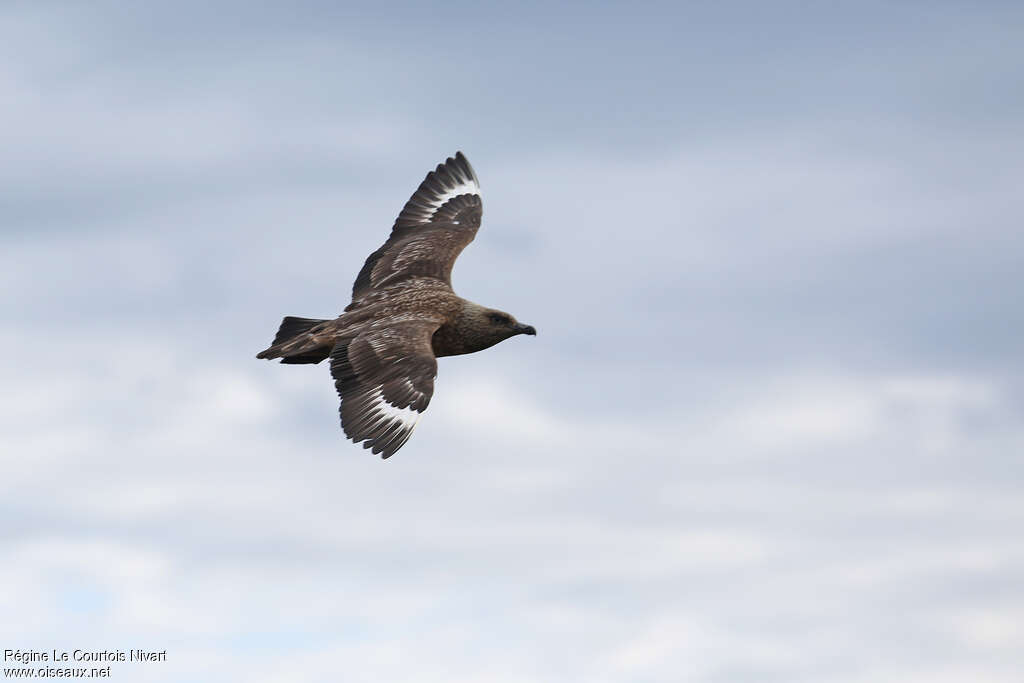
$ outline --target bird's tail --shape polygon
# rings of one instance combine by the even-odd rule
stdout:
[[[332,344],[323,345],[317,344],[310,332],[319,325],[329,321],[320,319],[315,319],[287,316],[283,320],[271,346],[257,354],[256,358],[265,359],[282,358],[281,362],[292,364],[319,363],[330,355]]]

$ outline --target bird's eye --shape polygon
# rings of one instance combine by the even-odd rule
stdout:
[[[509,323],[509,319],[507,316],[500,314],[492,314],[490,317],[492,322],[496,324],[503,325]]]

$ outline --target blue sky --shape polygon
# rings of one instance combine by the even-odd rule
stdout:
[[[13,3],[0,10],[0,216],[4,395],[0,412],[0,586],[0,648],[167,648],[167,663],[115,666],[113,678],[132,681],[705,682],[1016,681],[1024,664],[1024,462],[1021,289],[1024,285],[1023,11],[1011,3],[424,4],[240,3]],[[284,367],[255,361],[284,314],[327,317],[343,310],[354,276],[427,170],[460,148],[474,164],[484,190],[484,226],[453,272],[456,292],[537,326],[538,338],[516,338],[478,355],[441,360],[433,404],[407,446],[385,463],[344,440],[326,367]]]

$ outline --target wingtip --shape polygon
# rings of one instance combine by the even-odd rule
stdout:
[[[472,181],[479,187],[480,185],[479,180],[469,160],[461,150],[457,150],[454,157],[448,159],[448,163],[458,163],[462,165]]]

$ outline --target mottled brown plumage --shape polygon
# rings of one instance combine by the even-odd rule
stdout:
[[[452,290],[450,276],[455,259],[473,239],[481,223],[482,208],[477,177],[461,151],[429,173],[399,214],[388,240],[366,260],[354,283],[352,301],[340,316],[332,320],[285,317],[270,347],[258,354],[256,358],[280,358],[282,363],[318,363],[330,357],[331,372],[341,401],[341,423],[347,437],[387,459],[405,443],[430,400],[437,369],[436,357],[465,354],[485,349],[517,334],[535,334],[535,328],[518,323],[512,315],[459,298]]]

